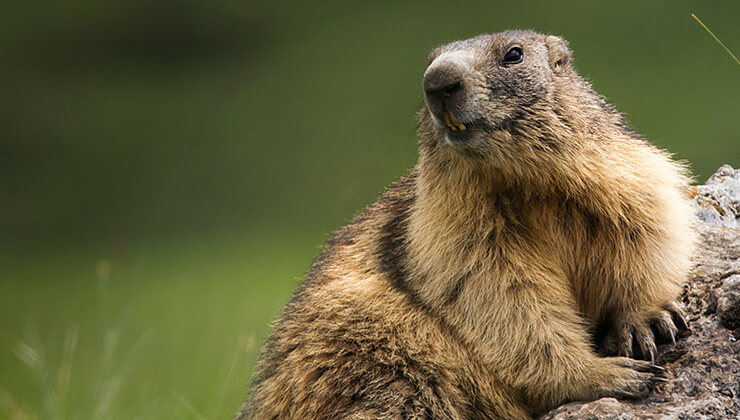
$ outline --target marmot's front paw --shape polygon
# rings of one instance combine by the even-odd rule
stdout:
[[[688,330],[688,325],[681,309],[676,303],[671,303],[654,311],[645,322],[639,317],[626,317],[614,323],[613,329],[608,334],[604,341],[604,345],[608,353],[626,357],[640,358],[654,363],[657,355],[656,336],[660,342],[676,344],[676,338],[680,332]]]
[[[665,370],[659,366],[646,362],[622,357],[613,357],[605,359],[617,366],[614,379],[600,388],[598,393],[598,397],[612,397],[622,399],[628,399],[643,398],[647,396],[651,390],[656,384],[668,382],[666,378],[661,376],[665,374]]]

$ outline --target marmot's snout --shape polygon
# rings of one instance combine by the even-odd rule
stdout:
[[[423,88],[428,109],[434,117],[438,124],[446,126],[451,131],[466,131],[465,121],[461,121],[461,114],[464,110],[468,99],[467,84],[465,79],[468,72],[468,63],[461,53],[445,53],[434,60],[426,70],[423,80]]]
[[[430,106],[448,111],[455,106],[462,93],[463,73],[460,66],[450,61],[446,61],[441,63],[430,66],[424,76],[423,84],[426,97]]]

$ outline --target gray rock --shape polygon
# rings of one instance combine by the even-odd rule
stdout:
[[[624,401],[606,398],[591,402],[566,404],[546,414],[544,419],[740,419],[740,172],[725,164],[704,185],[696,187],[695,201],[699,218],[697,228],[701,236],[700,250],[695,267],[680,299],[688,318],[691,331],[680,338],[676,347],[666,345],[659,347],[660,355],[657,362],[669,371],[669,382],[659,386],[646,400]]]
[[[717,172],[708,179],[705,185],[697,186],[694,201],[698,208],[697,214],[700,220],[708,224],[715,226],[726,226],[731,228],[740,229],[740,169],[734,169],[728,165],[722,165]]]

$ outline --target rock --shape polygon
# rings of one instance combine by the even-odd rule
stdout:
[[[722,165],[717,172],[708,179],[705,185],[697,186],[694,201],[698,207],[697,215],[702,222],[713,226],[725,226],[736,229],[740,229],[740,170],[737,170],[728,165]]]
[[[622,413],[620,409],[621,403],[614,398],[603,398],[589,404],[575,403],[567,404],[551,412],[550,415],[555,417],[548,418],[569,419],[598,419],[621,420],[628,420],[636,418],[632,414]]]
[[[717,296],[717,306],[716,310],[720,317],[720,324],[726,328],[740,332],[740,274],[734,274],[723,280],[722,284],[718,289]]]
[[[697,227],[701,237],[700,251],[694,268],[680,300],[686,312],[691,331],[680,338],[676,347],[661,346],[658,361],[669,371],[669,382],[656,388],[646,400],[619,401],[610,397],[591,402],[566,404],[546,414],[543,419],[740,419],[740,172],[725,164],[703,185],[697,186],[694,198],[699,219]]]

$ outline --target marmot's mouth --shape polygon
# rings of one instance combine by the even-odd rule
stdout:
[[[466,131],[466,126],[455,118],[450,112],[443,112],[443,117],[445,124],[449,130],[454,131]]]
[[[475,116],[471,119],[463,122],[454,117],[452,113],[443,110],[441,117],[446,128],[445,138],[450,144],[457,145],[463,145],[468,143],[478,135],[482,130],[486,130],[487,125],[484,119]]]

